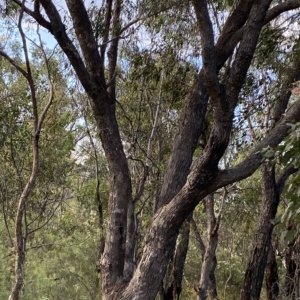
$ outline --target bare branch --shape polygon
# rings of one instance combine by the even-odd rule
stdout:
[[[42,52],[43,58],[44,56],[44,61],[46,66],[47,74],[47,78],[49,89],[49,96],[48,101],[41,114],[40,119],[37,126],[37,131],[40,132],[41,130],[48,111],[53,102],[54,96],[54,88],[53,83],[51,79],[51,76],[49,66],[49,62],[46,55],[45,50],[44,50],[41,38],[39,31],[39,26],[37,30],[37,31],[40,43],[40,48]]]
[[[214,34],[211,21],[209,15],[206,0],[193,0],[193,4],[195,9],[196,14],[198,23],[198,27],[200,32],[202,49],[203,67],[205,81],[208,92],[211,98],[212,104],[219,105],[221,101],[220,92],[220,86],[218,78],[218,73],[216,56],[214,44]]]
[[[273,7],[267,12],[265,20],[265,24],[276,18],[278,16],[284,12],[295,9],[300,7],[300,1],[298,0],[288,0],[284,2],[277,5]]]
[[[28,8],[24,5],[22,5],[22,2],[18,0],[12,0],[21,7],[23,6],[24,12],[25,12],[32,17],[43,27],[49,30],[50,33],[52,33],[52,28],[50,22],[49,22],[45,19],[44,19],[40,13],[39,8],[40,10],[39,1],[35,1],[35,10],[33,11]]]
[[[7,55],[4,51],[0,50],[0,55],[3,57],[12,65],[27,79],[28,75],[26,71],[19,66],[9,55]]]
[[[44,8],[51,22],[52,29],[52,33],[56,39],[58,43],[67,56],[83,86],[88,92],[91,97],[91,90],[97,90],[98,88],[88,72],[84,64],[78,51],[66,33],[66,29],[57,10],[55,6],[51,0],[40,0],[40,2]]]
[[[107,0],[106,2],[106,6],[105,25],[104,34],[103,36],[101,48],[101,55],[103,66],[104,68],[105,57],[105,53],[107,45],[109,41],[108,40],[110,30],[110,26],[112,13],[112,5],[113,1],[111,0]]]
[[[109,75],[108,80],[110,83],[116,74],[116,68],[118,56],[118,50],[119,40],[121,25],[120,15],[121,13],[121,6],[122,0],[116,0],[115,2],[112,21],[112,35],[113,39],[110,45],[110,47],[108,53],[108,65]],[[109,94],[113,100],[113,102],[116,97],[115,92],[115,84],[113,84],[107,88]]]
[[[263,160],[263,156],[261,152],[262,149],[267,147],[274,148],[286,137],[290,129],[290,126],[286,124],[289,123],[300,122],[300,99],[298,99],[288,110],[278,123],[276,125],[267,135],[262,141],[258,143],[250,155],[242,162],[236,166],[232,168],[226,170],[220,171],[215,181],[218,182],[217,187],[221,187],[248,177],[260,166]]]

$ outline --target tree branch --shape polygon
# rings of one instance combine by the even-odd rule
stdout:
[[[120,36],[121,22],[120,17],[122,0],[116,0],[115,2],[113,15],[112,24],[112,39],[113,37],[108,53],[108,58],[109,62],[108,63],[109,74],[108,81],[111,82],[116,75],[116,68],[118,56],[118,48]],[[113,101],[116,97],[115,92],[115,83],[114,81],[112,85],[108,87],[108,92]]]
[[[236,166],[232,168],[226,170],[220,171],[216,179],[216,188],[218,188],[243,179],[248,177],[262,164],[263,160],[262,149],[267,147],[274,148],[289,134],[290,126],[286,123],[294,123],[300,121],[300,97],[288,110],[285,114],[272,130],[268,134],[260,143],[258,143],[249,156],[242,162]]]
[[[273,7],[267,12],[265,20],[265,24],[270,22],[270,21],[274,19],[282,13],[287,11],[295,9],[300,7],[300,1],[298,0],[288,0],[284,2],[277,5]]]
[[[4,51],[0,50],[0,55],[3,57],[12,65],[13,65],[27,80],[28,76],[27,72],[23,69],[8,55],[7,55]]]
[[[74,27],[82,52],[87,69],[89,73],[95,80],[101,84],[101,86],[105,87],[105,82],[103,65],[102,63],[103,57],[101,57],[98,51],[97,42],[94,35],[91,23],[84,4],[83,0],[65,0],[72,18]]]
[[[52,33],[56,39],[58,43],[67,56],[75,71],[81,83],[86,90],[89,96],[93,96],[93,91],[97,90],[98,88],[88,72],[83,62],[79,53],[74,45],[66,33],[66,29],[57,10],[55,6],[51,0],[40,0],[40,2],[44,8],[50,20],[51,25],[52,29]]]
[[[286,181],[290,176],[298,171],[299,170],[292,165],[289,165],[283,170],[278,179],[276,183],[277,190],[279,194],[280,196],[282,192]]]
[[[250,65],[254,54],[261,29],[264,23],[265,16],[272,0],[266,0],[264,1],[256,1],[253,5],[247,23],[244,27],[243,39],[240,44],[236,54],[236,58],[233,63],[230,72],[228,80],[226,83],[227,88],[226,92],[229,97],[227,96],[230,106],[235,107],[237,103],[238,99],[239,93],[244,83],[245,78]]]
[[[112,11],[112,5],[113,1],[111,0],[107,0],[106,2],[106,6],[105,25],[104,34],[103,36],[101,48],[100,47],[102,61],[103,67],[104,68],[105,57],[105,53],[108,42],[108,38],[109,36],[111,19]]]
[[[214,44],[214,34],[211,21],[209,15],[206,0],[192,0],[195,11],[198,23],[198,28],[200,32],[201,40],[202,53],[203,65],[204,76],[206,84],[207,89],[213,104],[219,106],[221,101],[220,92],[220,86],[218,78],[218,73],[216,57],[215,49]]]
[[[36,9],[33,11],[28,8],[24,5],[23,7],[25,12],[32,17],[43,27],[49,30],[50,33],[53,33],[51,24],[50,23],[50,22],[43,18],[41,14],[40,15],[40,11]],[[18,0],[13,0],[15,3],[21,7],[22,7],[22,2]],[[34,7],[39,9],[39,5],[36,7]],[[35,3],[38,2],[40,1],[35,1]]]

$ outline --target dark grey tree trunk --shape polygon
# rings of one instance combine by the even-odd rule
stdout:
[[[267,261],[266,271],[265,276],[266,286],[267,300],[274,300],[278,299],[279,293],[279,284],[278,269],[277,265],[275,252],[272,243],[270,245]]]
[[[182,226],[178,237],[178,241],[175,253],[173,260],[169,263],[170,272],[166,273],[164,286],[162,286],[160,293],[160,299],[165,300],[175,300],[179,299],[182,289],[182,283],[184,267],[187,253],[188,249],[190,232],[190,224],[191,216],[189,216]]]
[[[290,300],[298,299],[299,295],[299,284],[300,266],[299,262],[300,252],[300,235],[298,234],[288,246],[285,251],[285,258],[286,272],[284,286],[283,290],[285,295],[287,299],[292,299]]]
[[[265,269],[267,264],[267,260],[270,247],[272,233],[274,225],[270,221],[275,218],[279,201],[279,196],[276,185],[275,176],[275,171],[274,166],[263,165],[262,168],[262,198],[261,210],[258,223],[253,242],[253,248],[245,275],[241,299],[244,300],[259,300],[264,276]]]
[[[271,238],[274,226],[271,221],[271,220],[275,218],[284,184],[288,177],[296,171],[292,166],[287,167],[282,173],[277,182],[275,179],[275,167],[266,164],[262,166],[262,201],[260,214],[257,228],[255,234],[253,244],[253,248],[244,279],[244,286],[241,295],[241,300],[258,300],[260,296],[264,274],[268,259],[268,255],[271,244]]]

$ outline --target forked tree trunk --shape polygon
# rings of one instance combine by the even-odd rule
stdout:
[[[180,233],[178,238],[178,242],[173,260],[170,263],[169,267],[171,268],[169,273],[168,271],[165,277],[166,279],[165,286],[160,291],[160,300],[175,300],[179,299],[182,289],[182,283],[184,267],[187,253],[189,244],[190,228],[190,223],[191,217],[188,217],[180,229]]]

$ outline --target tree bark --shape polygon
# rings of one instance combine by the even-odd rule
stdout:
[[[174,300],[179,299],[182,289],[182,283],[184,267],[187,253],[189,244],[190,228],[190,224],[191,216],[189,216],[182,226],[179,233],[178,242],[173,260],[171,261],[169,266],[171,269],[169,275],[167,271],[166,278],[165,287],[163,287],[160,293],[160,299],[167,300]]]
[[[258,225],[254,238],[252,252],[245,275],[244,282],[244,286],[241,295],[241,300],[254,300],[259,299],[269,251],[271,244],[271,238],[274,226],[270,221],[275,218],[281,195],[285,182],[291,174],[292,174],[297,170],[292,166],[290,166],[285,169],[280,176],[277,183],[275,179],[275,166],[269,166],[265,164],[262,167],[262,202]],[[276,297],[275,293],[272,297]]]
[[[263,198],[261,206],[261,212],[259,218],[258,227],[257,227],[253,243],[253,248],[252,252],[245,275],[241,299],[244,300],[258,300],[260,297],[261,289],[264,276],[265,266],[266,268],[268,254],[270,246],[272,232],[274,226],[270,221],[275,218],[280,197],[276,188],[275,173],[274,166],[262,165],[262,188]]]
[[[292,300],[294,299],[298,299],[299,295],[299,280],[300,268],[299,264],[300,250],[300,235],[298,234],[288,246],[286,249],[285,254],[285,258],[286,272],[284,286],[284,293],[287,298]]]
[[[279,294],[279,285],[278,270],[275,253],[272,243],[270,245],[267,261],[266,272],[265,276],[266,284],[267,299],[270,300],[275,300],[278,298]]]
[[[217,265],[217,262],[216,255],[213,259],[213,263],[211,271],[209,275],[208,292],[209,295],[211,299],[216,299],[217,297],[216,280],[214,271]],[[191,226],[194,232],[197,243],[201,253],[202,259],[203,262],[206,251],[206,246],[205,246],[198,229],[194,219],[192,219],[191,222]]]
[[[212,194],[208,195],[204,201],[206,209],[207,217],[207,223],[208,227],[207,229],[208,239],[208,243],[203,259],[200,280],[199,286],[197,292],[197,300],[205,300],[207,297],[207,293],[210,289],[210,283],[214,287],[211,291],[212,296],[216,296],[215,282],[215,278],[214,273],[217,263],[215,252],[217,247],[218,241],[218,230],[220,218],[216,218],[214,211],[214,198]]]

